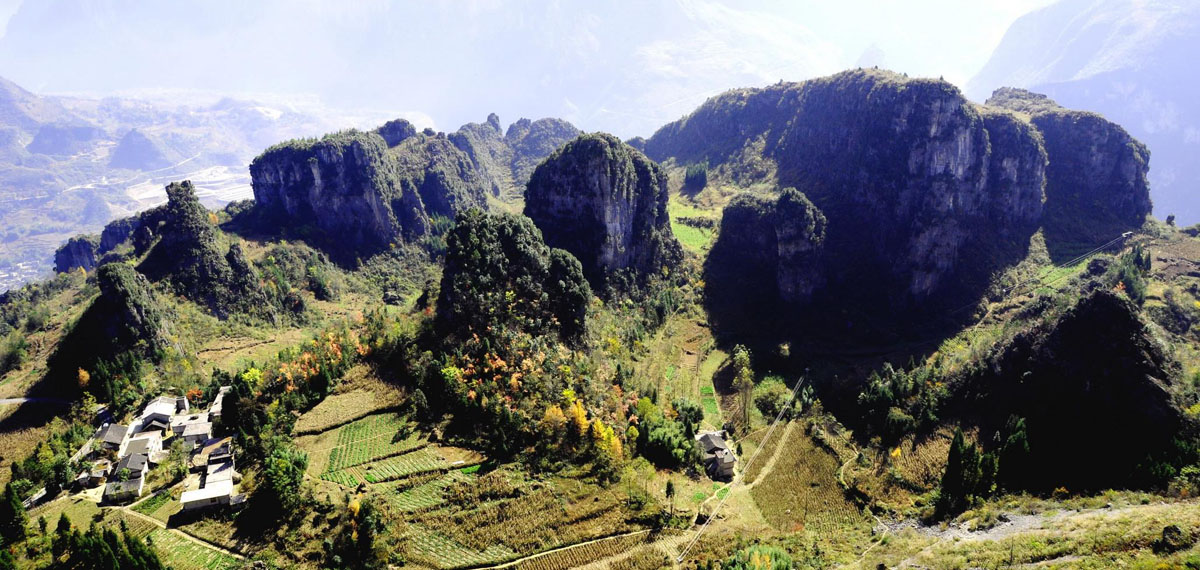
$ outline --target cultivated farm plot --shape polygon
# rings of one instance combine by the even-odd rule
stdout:
[[[628,522],[630,514],[621,495],[596,485],[573,481],[519,483],[523,491],[517,496],[461,506],[445,503],[442,507],[413,513],[409,528],[423,537],[414,539],[414,560],[443,569],[482,564],[493,564],[639,529]]]
[[[443,471],[483,461],[481,456],[466,462],[456,465],[445,457],[449,452],[458,451],[454,448],[432,447],[422,447],[406,453],[381,460],[324,473],[320,478],[351,488],[362,483],[379,483],[397,480],[419,474]]]
[[[613,537],[550,553],[523,561],[513,567],[519,570],[565,570],[581,567],[596,561],[611,557],[616,556],[652,542],[651,533],[644,532],[631,535]]]
[[[427,440],[422,436],[414,432],[406,437],[401,437],[401,431],[407,423],[406,418],[397,414],[380,414],[367,417],[347,424],[338,429],[336,446],[331,449],[327,470],[334,471],[370,462],[377,459],[404,453],[426,444]]]
[[[407,421],[404,416],[392,413],[382,413],[368,416],[315,435],[300,436],[296,439],[298,446],[309,454],[309,475],[321,477],[325,474],[411,451],[428,443],[424,436],[416,432],[405,434]]]
[[[176,570],[221,570],[237,568],[240,564],[239,560],[221,551],[198,544],[175,533],[161,528],[156,528],[148,534],[150,540],[167,565]]]
[[[439,533],[414,525],[410,546],[413,552],[419,559],[429,562],[439,568],[453,568],[497,563],[517,557],[516,553],[502,545],[494,545],[482,552],[473,550]]]
[[[470,480],[472,476],[463,473],[459,470],[454,470],[442,476],[401,491],[386,494],[387,500],[396,508],[405,512],[415,512],[442,504],[445,489],[452,484]]]
[[[761,479],[751,491],[751,495],[767,522],[777,529],[788,532],[808,530],[823,534],[835,533],[845,527],[860,524],[866,520],[857,507],[846,498],[836,479],[836,472],[840,466],[838,460],[826,451],[816,446],[811,437],[794,430],[771,471],[760,475]]]

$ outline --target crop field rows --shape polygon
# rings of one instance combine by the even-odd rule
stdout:
[[[419,434],[415,433],[402,438],[401,431],[406,425],[406,418],[396,414],[378,414],[355,421],[338,428],[336,446],[331,450],[327,470],[334,471],[370,462],[377,459],[407,452],[426,444],[425,438]]]
[[[565,549],[527,560],[513,566],[517,570],[565,570],[582,567],[590,563],[627,552],[651,542],[651,533],[639,533],[634,535],[621,536],[600,540],[579,546]]]
[[[354,487],[362,483],[379,483],[392,481],[419,474],[448,470],[452,466],[440,456],[435,450],[428,447],[422,447],[406,453],[384,459],[324,473],[320,478],[349,487]]]
[[[502,545],[494,545],[481,552],[468,548],[437,532],[418,526],[412,526],[411,549],[416,558],[439,568],[454,568],[498,563],[517,557],[516,553]]]
[[[446,488],[455,483],[469,481],[472,477],[457,470],[453,470],[443,476],[401,491],[387,494],[388,501],[397,509],[407,512],[414,512],[436,506],[443,502],[443,495]]]
[[[846,498],[836,479],[839,462],[834,456],[817,446],[810,437],[793,432],[771,472],[761,475],[761,479],[751,491],[751,495],[769,524],[785,532],[808,530],[824,534],[837,532],[846,526],[860,524],[865,520],[858,508]]]
[[[515,497],[491,501],[467,508],[448,506],[416,513],[409,528],[422,529],[423,538],[416,539],[418,555],[441,569],[504,561],[631,530],[623,503],[616,494],[589,485],[574,489],[536,488]]]
[[[240,561],[233,557],[218,550],[198,544],[165,529],[156,528],[149,534],[149,538],[157,550],[164,558],[164,562],[176,570],[222,570],[240,567]]]

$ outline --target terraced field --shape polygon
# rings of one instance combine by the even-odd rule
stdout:
[[[426,445],[428,441],[421,433],[410,430],[405,416],[392,413],[382,413],[368,416],[318,434],[297,438],[298,445],[310,455],[309,474],[317,476],[409,452]]]
[[[240,560],[215,549],[203,546],[167,530],[155,527],[149,534],[149,539],[160,554],[167,565],[175,570],[220,570],[231,569],[240,567]]]
[[[816,446],[811,437],[794,430],[770,472],[761,474],[750,494],[771,527],[787,532],[810,530],[825,535],[838,532],[845,527],[861,524],[865,521],[864,516],[854,504],[846,498],[836,480],[836,473],[841,464],[830,453]]]
[[[388,490],[385,495],[393,507],[405,512],[414,512],[437,506],[443,502],[443,492],[452,484],[471,480],[473,476],[465,474],[460,470],[453,470],[446,474],[415,486],[398,491]]]
[[[394,501],[403,501],[410,506],[409,528],[412,533],[412,551],[415,562],[439,568],[458,568],[466,566],[501,563],[519,558],[639,529],[628,522],[630,514],[620,494],[596,485],[564,480],[550,482],[526,480],[519,475],[508,475],[514,487],[501,498],[482,501],[472,499],[440,503],[440,507],[417,510],[444,494],[437,487],[459,484],[476,485],[473,476],[457,472],[396,495]],[[462,489],[449,495],[463,497]]]
[[[320,478],[352,488],[362,483],[380,483],[399,479],[419,474],[446,470],[454,467],[440,455],[438,451],[427,447],[423,447],[404,454],[365,464],[359,464],[343,469],[326,471]]]
[[[439,568],[454,568],[498,563],[518,556],[515,552],[501,545],[494,545],[482,552],[471,549],[437,532],[414,525],[410,547],[414,556]]]

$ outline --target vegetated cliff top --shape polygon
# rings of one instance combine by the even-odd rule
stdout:
[[[603,291],[610,285],[609,280],[618,273],[628,273],[627,277],[644,284],[646,278],[678,263],[683,253],[672,232],[667,211],[667,177],[663,169],[640,152],[611,135],[603,133],[584,134],[561,147],[535,169],[527,186],[524,211],[542,231],[549,246],[566,250],[578,258],[593,288]]]

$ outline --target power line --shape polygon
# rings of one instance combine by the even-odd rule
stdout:
[[[751,456],[743,469],[743,473],[747,472],[755,460],[765,447],[771,436],[786,412],[790,409],[807,377],[802,377],[793,389],[787,403],[780,410],[763,439],[762,443]],[[676,562],[682,562],[690,550],[696,543],[714,519],[720,509],[732,494],[732,490],[739,481],[735,478],[726,489],[726,494],[718,503],[712,512],[693,538],[677,558]]]

